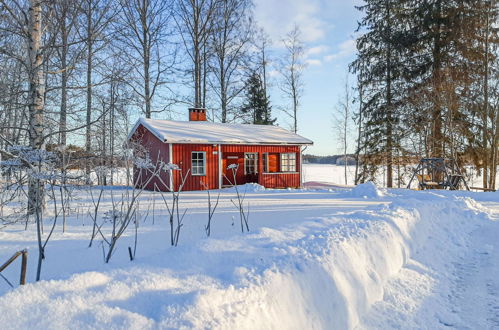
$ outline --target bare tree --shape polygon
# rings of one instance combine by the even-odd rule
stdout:
[[[114,15],[115,11],[111,0],[84,0],[81,4],[81,10],[83,13],[83,21],[82,26],[84,31],[81,32],[85,41],[86,51],[86,120],[85,149],[88,158],[91,152],[92,123],[93,101],[93,93],[95,64],[94,62],[96,54],[103,49],[107,39],[106,33]],[[86,175],[90,175],[91,166],[89,161],[86,162]]]
[[[67,138],[68,97],[68,86],[70,75],[73,72],[80,57],[82,49],[77,49],[71,54],[72,46],[79,46],[81,42],[76,33],[78,22],[79,7],[72,1],[66,0],[58,0],[54,2],[53,26],[58,26],[57,32],[58,34],[56,41],[58,42],[58,47],[55,47],[54,52],[58,62],[56,65],[57,69],[57,73],[60,73],[60,100],[59,123],[59,144],[66,145]]]
[[[243,67],[248,55],[248,46],[251,40],[251,21],[249,15],[251,0],[225,0],[216,8],[215,23],[215,27],[212,33],[211,42],[213,51],[212,70],[214,78],[211,84],[218,99],[221,113],[221,122],[227,122],[231,104],[241,93],[244,89],[243,76],[244,72]]]
[[[348,75],[344,85],[343,95],[341,95],[340,99],[333,115],[333,129],[337,136],[341,144],[341,150],[343,155],[344,163],[344,181],[346,186],[348,183],[348,134],[350,130],[352,97],[351,99],[351,88],[348,82]]]
[[[154,95],[158,93],[158,88],[166,83],[165,75],[171,72],[175,62],[177,47],[168,39],[173,34],[170,30],[170,22],[172,10],[172,0],[148,0],[130,1],[120,0],[120,19],[118,31],[124,56],[128,61],[135,74],[139,79],[132,79],[130,85],[134,92],[139,97],[143,104],[142,111],[146,118],[151,118]]]
[[[269,37],[262,28],[260,29],[253,39],[253,43],[256,48],[256,62],[257,70],[260,74],[263,85],[264,93],[266,97],[269,97],[268,90],[268,77],[267,73],[269,62],[270,62],[269,49],[272,43]]]
[[[282,82],[280,86],[281,90],[291,101],[291,109],[284,112],[293,119],[293,132],[298,132],[298,111],[300,104],[300,100],[303,93],[303,77],[302,77],[305,66],[304,59],[304,45],[301,39],[301,33],[299,28],[296,24],[293,29],[288,33],[286,37],[282,40],[285,47],[286,52],[283,58],[279,64],[279,70],[282,76]]]
[[[177,0],[175,8],[174,18],[184,44],[186,52],[192,63],[192,74],[194,86],[194,107],[204,107],[206,98],[204,94],[203,81],[205,81],[206,74],[207,50],[210,36],[214,28],[214,17],[221,0]]]
[[[354,120],[356,121],[357,127],[357,134],[355,154],[355,165],[354,184],[356,185],[363,181],[359,174],[359,169],[361,158],[361,154],[363,143],[363,111],[363,88],[361,84],[358,84],[358,95],[357,100],[359,104],[357,112],[354,116]]]

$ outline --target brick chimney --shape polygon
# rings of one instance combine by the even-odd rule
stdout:
[[[202,108],[189,108],[189,121],[207,121],[206,114],[206,109]]]

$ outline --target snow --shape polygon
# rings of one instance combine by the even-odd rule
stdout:
[[[216,123],[204,121],[174,121],[150,119],[141,118],[136,123],[129,135],[129,139],[141,124],[163,142],[172,143],[195,143],[218,144],[279,144],[302,145],[313,145],[312,141],[278,126],[266,125],[233,124],[221,123]]]
[[[212,222],[212,237],[206,238],[204,229],[207,219],[207,192],[187,192],[180,195],[180,209],[188,208],[178,247],[170,247],[167,211],[163,209],[161,195],[145,192],[141,197],[141,212],[136,260],[129,262],[127,247],[132,246],[134,234],[132,229],[118,242],[116,253],[108,264],[103,263],[102,248],[97,240],[91,249],[87,247],[92,227],[86,211],[92,204],[87,190],[80,190],[75,205],[82,209],[80,215],[69,218],[66,234],[58,228],[48,246],[46,260],[42,270],[42,281],[33,283],[36,260],[36,237],[33,224],[25,232],[22,225],[9,226],[0,231],[0,263],[25,246],[29,249],[28,285],[12,289],[0,281],[0,323],[3,327],[25,329],[100,328],[165,329],[169,328],[264,329],[387,329],[395,328],[434,329],[449,327],[486,329],[499,327],[499,193],[476,193],[464,191],[414,191],[402,189],[381,189],[370,182],[353,188],[331,186],[327,189],[267,190],[253,183],[239,188],[250,208],[249,233],[241,233],[238,223],[239,212],[230,201],[235,198],[235,188],[220,190],[220,201]],[[117,197],[126,188],[105,190],[100,218],[111,210],[111,196]],[[14,282],[20,276],[17,262],[2,273]],[[327,177],[308,168],[309,178]],[[104,227],[106,234],[112,228]],[[156,207],[152,213],[153,199]]]
[[[355,165],[347,165],[347,181],[345,184],[345,168],[343,165],[321,164],[303,164],[303,176],[305,181],[309,187],[319,187],[326,188],[332,185],[337,188],[342,186],[353,186],[355,174]],[[470,166],[466,166],[466,177],[469,187],[482,187],[483,181],[481,174],[477,170]],[[413,172],[412,172],[416,165],[412,166],[405,166],[405,170],[401,167],[401,179],[400,187],[405,188],[411,177]],[[376,175],[376,183],[381,186],[385,186],[385,168],[381,165]],[[397,171],[395,171],[394,182],[394,186],[398,187],[398,183],[397,179],[398,175]],[[413,180],[412,185],[415,189],[418,180]],[[497,174],[497,182],[499,182],[499,171]]]
[[[385,193],[379,189],[378,189],[374,183],[369,181],[369,182],[364,183],[356,186],[350,191],[346,194],[347,196],[361,198],[373,198],[382,197],[386,194]]]

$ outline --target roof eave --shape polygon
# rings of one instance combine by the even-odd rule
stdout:
[[[301,145],[313,145],[313,141],[305,142],[277,142],[275,141],[271,142],[239,141],[195,141],[191,140],[187,141],[183,140],[168,140],[166,139],[162,142],[166,143],[179,144],[210,144],[233,145],[288,145],[292,146]]]
[[[150,126],[147,122],[141,118],[139,118],[130,132],[128,136],[128,140],[130,140],[133,136],[140,125],[144,126],[148,131],[161,141],[165,142],[167,140],[166,139],[163,135],[157,134],[157,131]]]

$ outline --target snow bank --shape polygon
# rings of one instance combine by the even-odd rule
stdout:
[[[446,193],[442,194],[422,192],[401,191],[383,198],[383,203],[355,210],[345,210],[335,213],[328,212],[287,225],[273,226],[271,221],[248,234],[198,240],[174,249],[163,250],[113,269],[113,264],[91,272],[83,272],[68,279],[44,281],[14,290],[0,297],[0,324],[13,328],[142,328],[293,329],[348,329],[359,325],[372,307],[387,295],[386,285],[400,273],[422,260],[428,261],[430,265],[448,265],[457,251],[465,245],[466,233],[471,231],[479,218],[481,205],[472,203],[467,199]],[[385,195],[371,183],[358,186],[350,192],[350,197],[370,196],[374,199]],[[156,236],[163,240],[166,232],[151,231],[151,236],[141,239],[150,245]],[[262,189],[257,185],[246,185],[247,189],[258,192]],[[338,202],[329,196],[323,201],[335,206]],[[292,213],[285,213],[283,219],[292,217]],[[301,191],[289,196],[301,196]]]
[[[239,185],[237,187],[238,191],[242,194],[246,193],[250,193],[263,191],[267,189],[263,186],[256,183],[245,183],[247,184]],[[223,192],[234,192],[236,191],[234,187],[229,187],[231,188],[225,188],[221,191]]]
[[[273,246],[281,255],[270,261],[262,261],[269,265],[257,275],[253,273],[239,283],[212,289],[199,295],[179,318],[161,325],[167,327],[178,327],[187,321],[188,327],[230,329],[234,328],[257,329],[351,329],[358,325],[361,319],[375,303],[383,299],[385,284],[405,267],[417,263],[410,257],[423,255],[431,259],[439,247],[442,252],[438,255],[440,265],[448,263],[452,254],[447,249],[454,251],[465,244],[462,233],[471,231],[469,221],[475,214],[466,210],[466,204],[460,200],[436,200],[423,204],[413,199],[406,203],[395,203],[377,211],[360,211],[346,214],[341,218],[327,218],[301,225],[306,228],[307,236],[291,244]],[[260,238],[272,239],[267,233],[259,233]]]
[[[356,186],[350,191],[342,195],[346,197],[363,198],[373,198],[384,197],[385,193],[381,190],[377,188],[377,187],[373,182],[370,181],[365,183]]]

